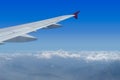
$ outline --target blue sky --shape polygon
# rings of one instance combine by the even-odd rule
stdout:
[[[119,6],[120,1],[118,0],[68,0],[29,0],[31,1],[25,0],[16,1],[14,0],[1,0],[0,3],[0,28],[3,28],[15,25],[17,25],[25,23],[32,22],[45,19],[54,17],[66,14],[71,14],[80,9],[81,13],[79,16],[79,20],[75,20],[74,18],[61,22],[63,26],[63,27],[57,29],[47,30],[40,30],[36,33],[32,33],[31,35],[38,37],[38,40],[33,42],[25,43],[15,43],[11,43],[0,46],[0,52],[4,52],[9,51],[7,52],[14,51],[31,51],[50,50],[55,50],[59,49],[70,50],[120,50],[120,4]]]

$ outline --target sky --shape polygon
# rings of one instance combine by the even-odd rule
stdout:
[[[82,12],[80,13],[78,21],[73,18],[70,19],[59,23],[63,26],[60,28],[48,30],[40,30],[35,33],[31,33],[32,36],[38,37],[38,40],[33,42],[23,43],[6,43],[5,45],[1,45],[0,48],[0,52],[25,51],[32,51],[51,50],[57,50],[61,49],[66,50],[74,50],[72,51],[81,50],[120,50],[120,9],[119,0],[28,0],[21,0],[17,1],[13,0],[1,0],[0,3],[0,28],[4,28],[16,25],[32,22],[46,19],[63,15],[67,14],[71,14],[79,10]]]

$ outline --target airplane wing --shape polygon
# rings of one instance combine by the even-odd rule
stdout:
[[[80,11],[77,12],[71,15],[65,15],[53,18],[40,21],[30,23],[16,26],[6,28],[0,29],[0,43],[3,44],[5,42],[21,42],[25,40],[25,42],[30,40],[31,42],[31,39],[36,40],[36,38],[29,35],[27,34],[35,31],[36,31],[40,29],[51,28],[56,28],[60,26],[60,24],[57,24],[57,23],[70,18],[73,17],[76,19],[78,18],[78,15]]]

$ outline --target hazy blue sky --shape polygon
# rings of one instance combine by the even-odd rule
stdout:
[[[57,29],[47,30],[40,30],[36,33],[31,34],[39,38],[37,41],[26,43],[22,43],[18,44],[14,43],[7,44],[0,46],[0,50],[1,52],[10,51],[28,51],[51,50],[61,49],[70,50],[120,50],[120,1],[118,0],[21,0],[17,1],[13,0],[1,0],[0,3],[0,28],[3,28],[15,25],[41,20],[58,16],[66,14],[71,14],[80,9],[81,13],[79,16],[79,20],[76,20],[73,18],[60,23],[64,26],[62,27]]]

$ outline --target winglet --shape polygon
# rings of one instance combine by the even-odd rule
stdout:
[[[79,11],[78,11],[73,14],[75,19],[78,19],[78,14],[81,12]]]

